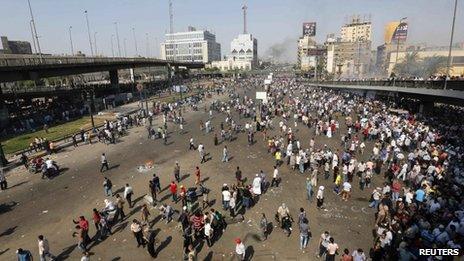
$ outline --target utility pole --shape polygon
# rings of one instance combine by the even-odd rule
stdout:
[[[94,32],[94,44],[95,52],[95,56],[98,56],[97,45],[97,37],[96,39],[97,32]]]
[[[124,38],[123,41],[123,47],[124,53],[124,57],[127,57],[126,40],[126,38]]]
[[[146,57],[148,58],[150,56],[149,43],[149,36],[147,32],[146,35]]]
[[[30,26],[32,39],[34,51],[35,54],[37,54],[36,42],[34,34],[33,26],[33,22],[34,21],[30,20]]]
[[[91,36],[90,27],[89,23],[88,14],[87,10],[84,11],[86,22],[87,27],[89,42],[91,54],[91,56],[94,56],[92,43]]]
[[[135,55],[137,58],[138,54],[137,42],[136,38],[135,29],[136,28],[132,27],[133,36],[135,49]]]
[[[73,42],[72,39],[72,26],[69,26],[69,35],[70,41],[71,55],[74,56]]]
[[[454,8],[454,12],[453,17],[451,31],[451,36],[449,48],[447,64],[447,69],[445,78],[444,89],[447,89],[447,84],[448,78],[450,74],[450,70],[452,59],[452,55],[451,57],[452,51],[452,47],[454,35],[455,22],[456,18],[456,14],[458,1],[456,0],[455,1]]]
[[[33,14],[32,8],[30,2],[30,0],[28,0],[28,5],[30,13],[32,26],[33,27],[34,35],[36,42],[39,55],[40,62],[42,62],[42,53],[40,45],[39,38],[37,32],[35,21]]]
[[[113,44],[114,34],[112,34],[111,37],[111,48],[112,56],[114,59],[114,45]]]
[[[121,57],[122,55],[121,56],[120,40],[118,30],[118,23],[116,22],[114,22],[115,26],[116,33],[116,37],[118,50],[118,56]]]

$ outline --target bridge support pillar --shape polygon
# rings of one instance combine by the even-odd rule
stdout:
[[[423,114],[424,115],[429,115],[433,114],[434,110],[434,102],[432,101],[422,101],[419,106],[419,113]]]
[[[110,81],[112,88],[116,88],[118,91],[119,93],[119,84],[118,71],[116,70],[111,70],[110,72],[109,70]]]

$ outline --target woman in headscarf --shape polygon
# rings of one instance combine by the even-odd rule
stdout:
[[[320,186],[319,188],[316,196],[317,200],[317,207],[318,209],[322,208],[324,199],[324,186]]]

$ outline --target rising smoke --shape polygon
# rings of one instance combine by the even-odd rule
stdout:
[[[298,39],[295,37],[286,37],[283,42],[273,44],[266,50],[265,55],[263,59],[267,61],[271,61],[277,63],[295,63],[297,56],[297,43]]]

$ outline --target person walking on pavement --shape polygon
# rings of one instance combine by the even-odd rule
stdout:
[[[200,157],[200,164],[204,164],[202,163],[206,162],[206,158],[204,146],[201,142],[198,146],[198,149]]]
[[[201,172],[198,165],[197,167],[196,165],[195,174],[195,185],[197,185],[201,183]]]
[[[109,170],[109,167],[107,158],[105,154],[106,153],[102,153],[101,158],[101,165],[100,172],[103,172],[104,167],[107,170],[105,171]]]
[[[132,200],[133,190],[131,186],[128,185],[130,184],[126,184],[124,190],[124,197],[127,201],[130,209],[131,207],[132,209]]]
[[[273,176],[270,187],[273,187],[275,183],[276,188],[277,187],[279,186],[279,172],[277,168],[277,166],[274,166]]]
[[[143,237],[142,226],[138,220],[137,219],[133,219],[131,226],[131,230],[135,237],[137,242],[137,247],[143,246],[144,248],[146,244],[146,243],[145,239]]]
[[[155,174],[157,173],[153,174],[153,180],[152,178],[153,185],[157,188],[158,192],[157,190],[158,194],[161,190],[160,180],[158,176]]]
[[[190,137],[189,142],[189,150],[195,150],[196,149],[194,144],[194,140],[193,137]]]
[[[169,188],[171,193],[173,202],[177,203],[177,185],[173,180],[170,184]]]
[[[245,260],[246,249],[244,244],[243,243],[240,238],[236,238],[238,239],[235,239],[236,247],[235,252],[238,259],[242,261]]]
[[[39,235],[38,238],[38,247],[39,251],[40,261],[46,261],[49,257],[52,261],[53,260],[57,258],[52,254],[50,252],[49,244],[47,239],[42,235]]]
[[[154,185],[153,180],[150,180],[149,183],[149,188],[150,194],[152,198],[152,205],[154,206],[156,205],[157,197],[157,187]]]
[[[105,193],[105,195],[109,197],[113,196],[112,187],[113,186],[111,180],[109,178],[105,177],[104,180],[103,185]]]
[[[176,161],[175,164],[173,173],[174,175],[175,180],[179,183],[180,181],[180,167],[178,161]]]
[[[261,232],[262,240],[263,241],[267,240],[268,228],[268,222],[266,217],[264,213],[262,213],[262,216],[260,222],[260,228]]]
[[[125,217],[124,209],[124,201],[120,196],[119,194],[116,194],[116,213],[114,217],[114,222],[117,222],[119,217],[121,222]]]
[[[229,160],[228,155],[228,151],[227,146],[224,146],[223,151],[223,155],[222,162],[228,162]]]

